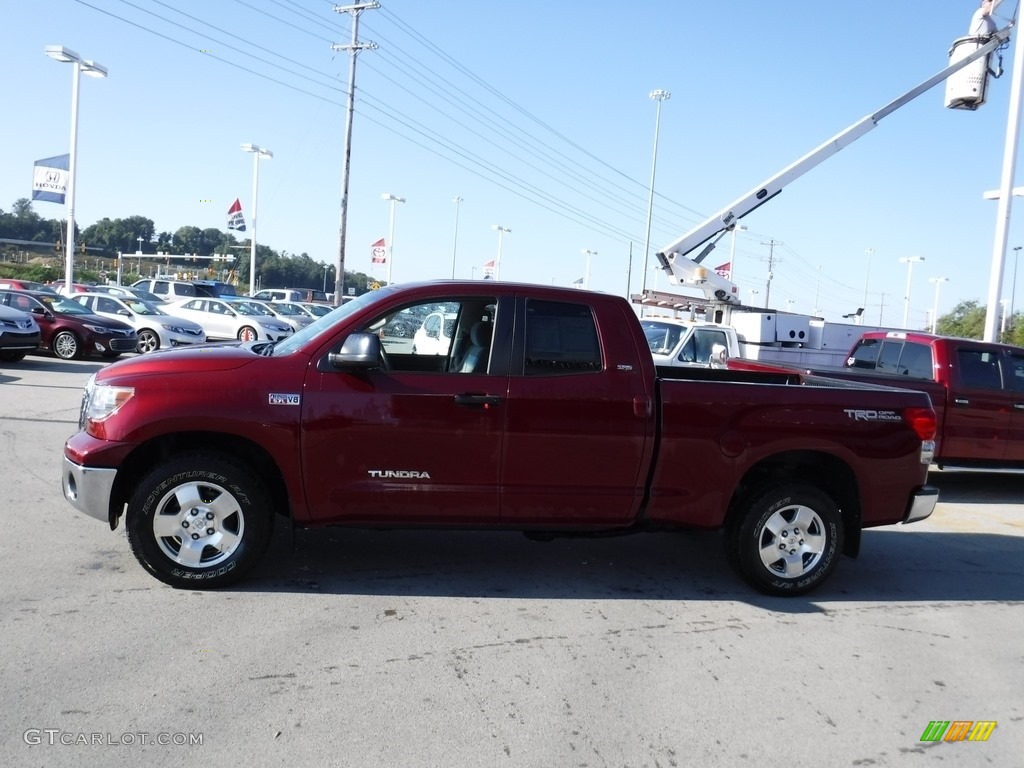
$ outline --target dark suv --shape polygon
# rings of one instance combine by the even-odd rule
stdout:
[[[40,347],[51,350],[60,359],[75,359],[91,354],[107,358],[114,358],[125,352],[135,351],[138,342],[136,330],[131,326],[120,321],[92,314],[86,307],[70,298],[41,291],[26,291],[4,290],[0,292],[0,304],[30,313],[39,325],[41,336]]]

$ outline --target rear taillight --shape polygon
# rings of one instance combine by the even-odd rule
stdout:
[[[937,429],[936,415],[933,409],[912,407],[905,409],[904,416],[915,432],[922,441],[932,440],[935,436]]]

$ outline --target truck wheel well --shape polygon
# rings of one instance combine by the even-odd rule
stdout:
[[[185,432],[162,436],[141,445],[124,459],[117,476],[112,492],[110,528],[115,528],[137,483],[155,465],[176,455],[195,450],[222,453],[246,464],[264,481],[271,496],[272,509],[287,517],[291,515],[286,484],[277,464],[262,447],[246,439],[237,436],[205,432]]]
[[[768,487],[797,482],[817,487],[833,498],[841,512],[844,528],[844,554],[855,557],[859,550],[861,526],[861,504],[856,477],[849,465],[832,455],[813,451],[792,451],[769,457],[756,464],[744,475],[730,501],[725,526],[730,527],[739,523],[753,499],[758,496]]]

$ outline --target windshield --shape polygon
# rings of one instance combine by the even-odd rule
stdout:
[[[332,327],[350,315],[359,312],[365,307],[389,297],[391,291],[385,288],[375,291],[370,291],[332,310],[327,314],[319,318],[304,328],[278,343],[272,352],[274,356],[284,355],[293,352],[313,339],[331,330]]]
[[[272,316],[272,313],[260,305],[254,302],[240,301],[231,301],[228,305],[237,312],[242,315],[255,316]]]
[[[274,302],[273,307],[277,313],[284,315],[306,315],[299,306],[293,303],[285,302]]]
[[[668,323],[647,321],[643,323],[644,334],[652,354],[668,354],[674,349],[686,328]]]
[[[128,298],[124,298],[123,301],[134,314],[149,316],[164,315],[168,314],[155,305],[149,302]]]
[[[85,315],[92,314],[92,310],[72,299],[55,294],[53,295],[39,295],[35,297],[51,311],[56,313],[72,315]]]

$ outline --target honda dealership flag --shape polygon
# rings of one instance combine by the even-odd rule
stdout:
[[[727,279],[731,279],[731,271],[732,267],[731,262],[727,262],[715,268],[716,273],[721,277]]]
[[[373,264],[382,264],[386,263],[386,242],[384,238],[381,238],[371,245],[371,259]]]
[[[34,165],[33,185],[31,199],[47,201],[64,204],[69,174],[69,153],[36,161]]]
[[[236,230],[242,232],[246,231],[246,227],[240,202],[237,198],[229,209],[227,216],[228,222],[226,227],[230,230]]]

